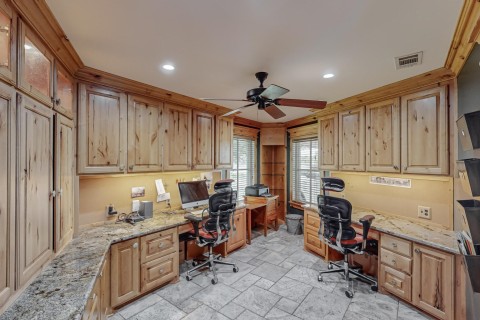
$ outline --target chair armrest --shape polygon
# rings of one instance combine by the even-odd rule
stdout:
[[[196,239],[197,238],[199,237],[199,225],[202,221],[203,220],[202,217],[197,216],[190,213],[190,214],[183,215],[185,219],[190,221],[191,222],[194,229]]]
[[[367,215],[363,217],[358,221],[362,224],[363,228],[363,238],[364,246],[366,246],[366,242],[368,235],[369,230],[372,223],[372,221],[376,218],[372,215]]]

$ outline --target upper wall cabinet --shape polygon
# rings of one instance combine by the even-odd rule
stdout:
[[[164,128],[165,135],[163,152],[164,150],[164,170],[177,171],[175,170],[191,170],[191,154],[192,143],[191,139],[192,135],[192,113],[191,109],[185,107],[168,104],[164,104]]]
[[[78,173],[82,174],[97,173],[120,173],[125,171],[127,160],[127,99],[125,94],[85,84],[79,84],[78,129],[78,153]]]
[[[21,21],[19,22],[20,31],[20,36],[18,49],[20,54],[19,73],[19,87],[29,94],[48,106],[52,106],[53,94],[53,71],[54,59],[52,54],[51,54],[32,30]]]
[[[361,107],[339,113],[339,169],[347,171],[365,171],[365,107]]]
[[[16,116],[15,93],[14,89],[0,82],[0,309],[4,305],[15,290],[14,268],[15,254],[15,160],[15,142],[14,138],[15,132],[15,120]]]
[[[216,119],[215,142],[215,168],[220,169],[231,169],[233,162],[233,134],[234,122],[233,118],[228,118],[217,116]]]
[[[333,114],[318,119],[318,130],[319,148],[320,146],[319,155],[319,170],[338,170],[338,114]]]
[[[18,192],[17,197],[18,205],[17,209],[18,269],[17,275],[19,286],[23,286],[33,275],[37,273],[53,254],[53,201],[54,195],[53,190],[53,130],[54,126],[53,111],[49,108],[22,94],[17,94],[18,114],[18,173]]]
[[[197,111],[193,111],[193,121],[192,154],[193,156],[192,169],[197,170],[212,170],[214,167],[214,144],[215,140],[214,136],[215,124],[215,119],[214,115]]]
[[[448,174],[449,170],[448,161],[448,137],[446,93],[446,87],[440,87],[412,94],[401,97],[402,129],[402,140],[401,144],[402,160],[402,173],[430,174]]]
[[[400,111],[399,98],[368,105],[366,107],[366,167],[367,171],[385,172],[400,172]]]
[[[55,64],[54,91],[55,92],[53,101],[55,110],[61,113],[68,118],[73,119],[74,111],[74,99],[75,95],[74,88],[74,80],[64,68],[57,61]]]
[[[162,131],[162,123],[163,103],[158,101],[136,96],[128,96],[128,172],[137,172],[162,171],[162,144],[163,140]]]
[[[0,78],[1,78],[13,84],[15,82],[16,60],[16,45],[15,47],[16,39],[16,15],[9,5],[7,5],[5,0],[0,0]]]

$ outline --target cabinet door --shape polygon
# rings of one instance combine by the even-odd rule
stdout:
[[[213,170],[214,166],[214,136],[215,120],[213,115],[196,111],[193,111],[193,135],[192,139],[193,143],[192,146],[193,162],[192,169],[197,170]]]
[[[165,128],[164,151],[164,170],[169,170],[173,171],[178,170],[191,170],[191,144],[192,130],[191,126],[192,120],[192,111],[188,108],[169,104],[165,104],[164,112],[165,120],[164,124]]]
[[[453,255],[437,250],[428,247],[415,244],[414,249],[413,289],[412,300],[414,305],[440,319],[453,319],[453,311],[454,301],[453,297],[454,279],[454,259]]]
[[[236,249],[244,246],[246,241],[246,214],[245,209],[240,209],[235,212],[234,219],[236,230],[237,231],[233,232],[233,228],[230,232],[229,238],[227,244],[227,251],[228,253]]]
[[[111,268],[110,259],[110,252],[108,252],[105,259],[99,278],[100,282],[100,295],[101,315],[101,319],[106,319],[107,315],[111,313],[110,308],[111,310],[110,295],[110,282],[111,284],[110,273]]]
[[[399,98],[369,105],[366,106],[366,167],[367,171],[382,172],[400,172],[400,113]]]
[[[97,173],[115,173],[124,172],[126,163],[127,133],[127,110],[126,95],[124,94],[84,84],[79,84],[78,125],[78,171],[80,174]]]
[[[111,299],[112,307],[115,307],[124,303],[136,297],[140,292],[140,272],[139,249],[139,239],[136,238],[131,240],[126,241],[112,245],[111,250]]]
[[[429,90],[416,93],[401,97],[402,104],[401,108],[402,118],[402,173],[429,174],[448,174],[449,170],[448,163],[448,137],[446,93],[446,87],[440,87]]]
[[[55,118],[55,186],[56,193],[55,204],[55,249],[58,253],[73,237],[74,219],[74,191],[75,169],[75,140],[74,125],[73,121],[57,114]]]
[[[365,171],[365,109],[363,106],[355,109],[339,113],[339,169],[347,171]]]
[[[57,61],[55,64],[54,89],[54,109],[70,119],[73,119],[74,111],[74,98],[75,94],[74,89],[74,85],[75,81],[61,65]]]
[[[53,111],[47,107],[23,95],[17,94],[17,102],[19,115],[18,141],[17,145],[19,158],[18,165],[18,238],[18,280],[21,287],[51,258],[53,251],[53,145]]]
[[[162,143],[163,139],[162,132],[162,123],[163,103],[155,100],[134,96],[129,96],[128,103],[128,172],[135,172],[158,171],[162,171]]]
[[[52,106],[53,94],[53,70],[54,58],[52,54],[31,29],[20,20],[19,25],[20,29],[19,36],[20,36],[19,43],[19,87],[27,93],[48,106]]]
[[[4,0],[0,1],[0,78],[1,78],[13,84],[15,83],[16,59],[16,29],[17,21],[15,12],[12,9]]]
[[[97,279],[92,292],[89,298],[85,307],[85,310],[82,316],[82,320],[101,320],[102,318],[101,301],[101,280]]]
[[[0,310],[14,291],[14,277],[15,273],[14,269],[15,249],[15,113],[16,109],[15,102],[15,92],[13,88],[0,83]]]
[[[333,114],[318,119],[318,126],[319,152],[319,170],[338,170],[338,114]]]
[[[215,143],[215,169],[231,169],[233,164],[233,134],[234,122],[232,118],[228,118],[216,116]]]

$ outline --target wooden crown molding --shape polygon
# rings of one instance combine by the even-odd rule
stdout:
[[[480,41],[480,0],[465,0],[457,25],[454,35],[445,64],[445,68],[452,70],[457,75],[459,74],[472,50],[476,42]]]
[[[238,125],[234,125],[234,136],[239,136],[246,137],[252,139],[256,139],[260,130],[256,128],[249,127]]]
[[[206,101],[200,100],[140,82],[89,67],[84,66],[75,73],[75,77],[80,81],[100,85],[130,93],[137,94],[161,100],[165,102],[170,102],[178,105],[185,106],[195,109],[201,110],[216,115],[221,115],[232,110]]]
[[[286,123],[287,128],[293,127],[317,121],[318,118],[322,116],[354,108],[359,106],[382,101],[383,100],[389,99],[424,89],[428,87],[443,85],[455,77],[455,73],[446,68],[442,67],[413,77],[390,84],[347,98],[327,104],[325,108],[305,117],[293,120]]]
[[[235,116],[234,119],[234,124],[244,126],[257,128],[261,128],[262,127],[262,123],[257,121],[244,118],[237,116]]]
[[[72,75],[80,68],[84,66],[83,62],[75,50],[50,9],[44,0],[11,0],[12,5],[13,5],[24,22],[25,21],[34,30],[54,54],[55,56]]]

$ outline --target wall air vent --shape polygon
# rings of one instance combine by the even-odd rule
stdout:
[[[422,63],[423,51],[415,53],[397,57],[395,57],[395,61],[396,69],[397,70],[421,64]]]

